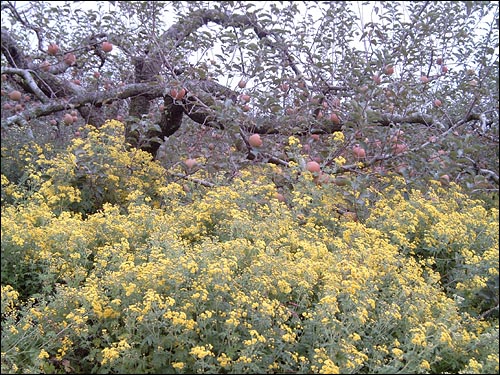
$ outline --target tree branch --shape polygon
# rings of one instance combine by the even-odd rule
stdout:
[[[1,74],[16,74],[21,76],[24,80],[28,86],[32,93],[34,93],[37,97],[42,103],[47,103],[49,99],[38,86],[30,73],[35,73],[29,70],[14,68],[6,67],[1,69]]]
[[[9,2],[7,2],[5,6],[5,8],[8,8],[11,12],[15,19],[16,19],[25,27],[34,31],[37,37],[38,43],[38,49],[43,52],[43,46],[42,48],[43,40],[40,28],[32,25],[25,19],[23,19],[15,7]],[[2,39],[4,37],[2,32]],[[2,10],[4,7],[2,5]]]
[[[82,94],[71,97],[67,100],[53,99],[48,103],[35,108],[31,108],[19,114],[9,117],[2,121],[2,126],[11,126],[15,124],[24,124],[28,119],[41,117],[64,110],[71,109],[77,109],[82,106],[89,104],[97,106],[112,102],[116,100],[125,99],[146,93],[154,97],[162,97],[165,89],[165,84],[160,84],[143,83],[139,84],[132,84],[110,90],[93,92],[86,92]]]
[[[4,56],[7,60],[8,64],[12,67],[21,68],[23,69],[30,68],[28,60],[17,45],[15,41],[11,36],[7,29],[1,28],[1,51]]]

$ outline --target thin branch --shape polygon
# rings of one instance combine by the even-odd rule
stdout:
[[[30,89],[37,97],[42,103],[48,103],[49,99],[42,91],[38,86],[34,80],[31,74],[33,71],[22,69],[6,67],[1,69],[1,74],[16,74],[21,76]]]
[[[177,173],[172,173],[172,175],[186,180],[192,181],[203,186],[210,187],[214,187],[217,185],[208,181],[195,178],[188,175]]]
[[[492,171],[488,169],[480,168],[479,171],[480,173],[485,174],[489,176],[498,184],[500,180],[499,177],[499,175],[493,171]]]
[[[497,305],[491,308],[479,315],[479,319],[483,319],[493,312],[494,310],[498,310],[499,308],[499,304],[497,304]]]
[[[43,52],[45,52],[42,45],[43,43],[43,39],[41,33],[41,29],[38,27],[32,25],[25,19],[23,19],[15,7],[11,2],[7,2],[5,8],[8,8],[12,13],[15,19],[19,21],[25,27],[34,31],[37,37],[38,43],[38,49]],[[2,9],[4,8],[3,6]]]

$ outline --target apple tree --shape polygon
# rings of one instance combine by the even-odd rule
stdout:
[[[2,2],[2,137],[5,147],[14,149],[28,140],[60,146],[80,133],[78,127],[86,123],[99,127],[108,119],[119,119],[126,127],[124,143],[144,150],[167,166],[201,156],[208,162],[197,167],[234,172],[250,163],[271,163],[287,166],[292,161],[305,165],[314,160],[327,177],[350,176],[350,183],[367,184],[378,176],[394,172],[401,174],[408,183],[425,184],[429,178],[457,182],[477,193],[498,193],[499,86],[498,55],[498,4],[494,2],[271,2],[262,7],[258,2],[223,1],[157,2],[134,1],[88,2]],[[296,137],[301,143],[299,155],[287,149],[289,137]],[[331,140],[335,134],[343,134],[333,146]]]

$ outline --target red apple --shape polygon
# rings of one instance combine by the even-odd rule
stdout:
[[[186,90],[183,88],[178,89],[174,88],[172,89],[171,89],[170,93],[172,97],[173,98],[177,100],[182,100],[184,97],[186,93]]]
[[[337,114],[336,113],[332,113],[330,116],[330,120],[336,125],[340,124],[340,120]]]
[[[366,157],[366,153],[365,149],[360,146],[359,144],[355,144],[352,149],[354,154],[357,158],[364,158]]]
[[[12,100],[17,101],[21,100],[22,96],[21,92],[17,90],[14,90],[9,93],[9,98]]]
[[[247,82],[243,79],[241,79],[238,84],[238,87],[243,89],[244,88],[246,87]]]
[[[442,185],[447,186],[448,186],[450,182],[450,178],[449,175],[445,174],[444,174],[439,177],[439,178]]]
[[[311,138],[313,141],[318,141],[320,138],[321,137],[317,134],[313,134],[312,133]]]
[[[76,62],[76,57],[73,53],[69,53],[65,55],[63,61],[64,59],[65,64],[70,66],[75,64]]]
[[[326,184],[330,182],[330,177],[327,173],[319,172],[318,177],[317,175],[314,181],[317,185],[322,185]]]
[[[184,161],[184,162],[186,166],[190,169],[194,167],[197,163],[197,161],[195,159],[189,158]]]
[[[251,135],[248,139],[249,144],[253,147],[261,147],[263,143],[263,142],[259,134],[256,133],[256,134]]]
[[[49,44],[47,51],[48,54],[54,56],[58,53],[59,49],[58,45],[54,43],[50,43],[52,44]]]
[[[71,114],[67,113],[66,113],[63,118],[63,120],[64,124],[69,125],[70,125],[74,122],[74,118]]]
[[[278,193],[274,193],[276,194],[274,195],[277,200],[281,202],[285,202],[285,198],[284,198],[283,194],[276,192]]]
[[[315,161],[310,161],[306,163],[306,170],[310,172],[315,173],[320,172],[321,169],[319,163]]]
[[[408,148],[406,144],[400,143],[396,143],[398,144],[393,145],[393,150],[394,154],[399,154],[405,152]]]
[[[106,41],[102,43],[102,50],[107,53],[112,51],[113,47],[113,45],[109,42]]]

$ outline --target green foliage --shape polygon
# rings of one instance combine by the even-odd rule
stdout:
[[[172,179],[183,170],[178,165],[166,170],[140,152],[127,150],[117,140],[123,138],[123,125],[111,121],[99,130],[87,126],[82,137],[48,159],[40,148],[26,166],[40,180],[29,195],[2,175],[2,258],[2,372],[83,373],[489,373],[498,372],[498,315],[485,313],[498,297],[498,209],[469,198],[455,183],[445,188],[436,182],[425,190],[401,190],[407,185],[400,177],[388,176],[365,194],[351,184],[319,183],[314,174],[303,169],[298,140],[290,138],[288,151],[298,160],[288,168],[249,166],[228,182],[209,187],[194,182],[205,175],[200,169],[181,182]],[[277,180],[286,201],[277,200]]]

